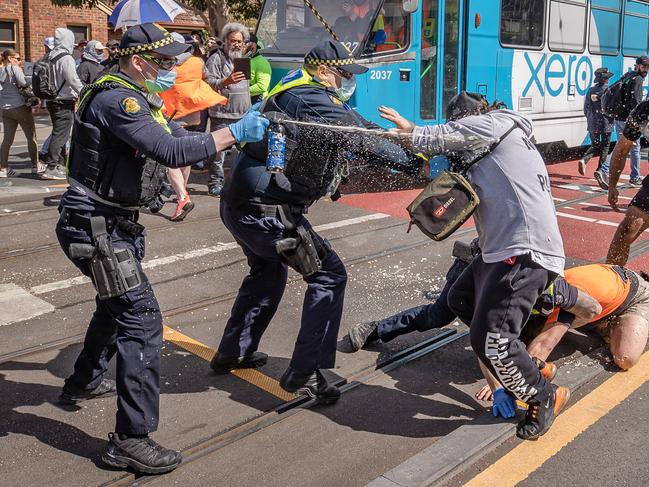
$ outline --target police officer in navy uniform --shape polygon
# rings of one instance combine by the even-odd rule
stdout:
[[[173,122],[169,122],[161,115],[162,100],[156,95],[174,84],[176,57],[187,50],[189,46],[174,41],[168,32],[155,24],[143,24],[129,28],[121,40],[119,51],[120,73],[103,76],[83,92],[75,119],[68,168],[69,188],[62,197],[56,233],[63,250],[82,273],[90,277],[97,290],[96,309],[90,322],[83,349],[74,366],[74,372],[66,380],[60,398],[63,404],[76,404],[83,400],[117,394],[116,432],[109,434],[109,444],[101,459],[110,466],[122,468],[129,467],[145,473],[163,473],[174,469],[182,459],[179,452],[164,448],[147,436],[158,427],[160,350],[162,339],[162,319],[159,305],[140,264],[144,254],[144,228],[137,223],[139,209],[157,199],[167,167],[186,166],[213,157],[236,142],[261,140],[268,122],[252,111],[239,122],[210,134],[188,132]],[[104,378],[109,360],[117,354],[117,382]]]
[[[287,134],[288,145],[285,172],[270,172],[266,170],[267,142],[247,144],[233,167],[221,200],[221,218],[247,256],[250,269],[241,286],[217,352],[211,362],[212,370],[221,375],[232,369],[260,367],[266,363],[268,355],[257,351],[262,336],[276,311],[285,289],[288,265],[300,273],[307,284],[300,329],[289,366],[279,383],[286,391],[307,394],[322,403],[333,404],[341,394],[337,388],[328,384],[320,370],[334,368],[338,330],[340,325],[347,275],[342,261],[326,240],[315,233],[304,215],[311,204],[327,194],[335,195],[349,160],[386,165],[414,173],[418,170],[416,158],[388,140],[375,135],[344,135],[350,133],[324,127],[307,127],[291,124],[290,120],[312,121],[320,124],[378,128],[360,116],[345,103],[355,89],[355,75],[366,72],[368,68],[358,65],[340,43],[329,40],[319,44],[306,55],[303,68],[290,73],[270,92],[261,110],[265,115],[283,121]]]

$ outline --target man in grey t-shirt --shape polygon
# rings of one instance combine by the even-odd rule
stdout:
[[[509,110],[492,110],[481,95],[463,92],[449,102],[446,124],[416,127],[393,110],[381,108],[382,116],[397,124],[396,132],[416,149],[428,154],[444,154],[456,161],[473,161],[479,156],[484,156],[465,173],[481,199],[474,216],[482,252],[460,276],[449,292],[448,303],[452,311],[470,327],[471,344],[482,363],[496,376],[511,396],[530,404],[525,418],[518,426],[517,435],[525,439],[536,439],[547,431],[570,395],[566,388],[553,386],[543,377],[520,339],[521,332],[537,299],[557,275],[563,275],[565,258],[550,188],[549,178],[543,159],[529,138],[533,126],[524,116]],[[490,147],[502,137],[501,143],[490,153]]]

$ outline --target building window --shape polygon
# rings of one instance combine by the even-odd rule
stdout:
[[[544,42],[545,0],[502,0],[501,5],[500,28],[500,41],[502,45],[509,46],[517,46],[538,49],[542,47]]]
[[[77,44],[82,40],[90,40],[90,31],[89,26],[85,25],[69,25],[68,23],[67,28],[73,32],[75,40],[75,44]]]
[[[637,56],[646,55],[648,46],[646,41],[649,37],[649,5],[634,1],[629,1],[625,9],[622,49],[623,47],[623,55],[628,56]]]
[[[591,8],[590,17],[589,49],[592,54],[605,54],[616,55],[619,50],[620,16],[621,5],[619,0],[593,0]],[[645,40],[647,36],[645,32],[644,36]]]
[[[0,50],[10,49],[16,49],[17,47],[16,41],[17,37],[17,23],[14,21],[0,21]]]

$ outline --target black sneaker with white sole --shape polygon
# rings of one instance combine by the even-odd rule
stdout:
[[[131,468],[139,472],[149,474],[160,474],[169,472],[175,469],[182,461],[182,456],[180,452],[163,447],[149,437],[144,437],[120,439],[116,433],[109,433],[109,443],[107,448],[101,458],[104,463],[112,467],[119,468]]]
[[[606,190],[608,190],[609,187],[608,182],[608,174],[607,174],[599,170],[594,172],[594,177],[601,189]]]
[[[109,379],[102,379],[101,383],[95,388],[91,390],[84,390],[76,387],[69,383],[65,384],[59,397],[59,403],[67,405],[75,405],[86,400],[115,396],[116,394],[116,381]]]
[[[280,386],[285,390],[289,392],[306,395],[315,400],[320,404],[331,405],[337,402],[341,394],[339,388],[329,384],[319,369],[309,373],[302,373],[295,370],[290,366],[280,379]]]

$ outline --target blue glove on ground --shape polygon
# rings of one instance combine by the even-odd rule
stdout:
[[[252,110],[248,110],[242,119],[235,123],[228,125],[237,143],[261,141],[270,123],[269,121],[261,116],[260,112]]]
[[[515,416],[517,406],[515,399],[506,392],[504,388],[500,387],[493,393],[493,401],[492,414],[496,417],[500,416],[504,418],[511,418]]]

